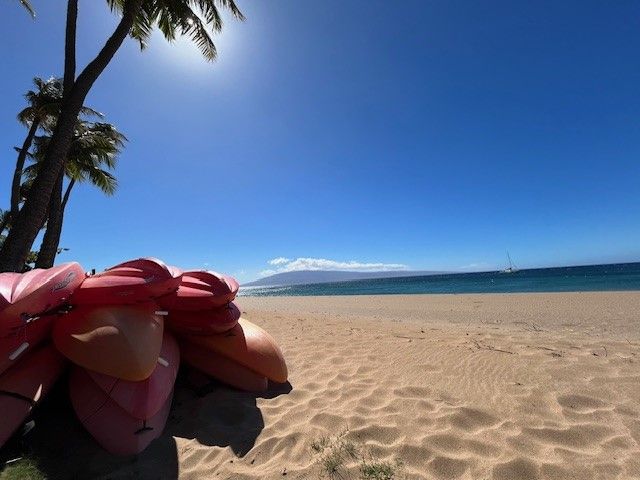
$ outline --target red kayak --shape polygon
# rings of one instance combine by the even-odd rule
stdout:
[[[140,419],[146,419],[155,415],[165,403],[173,388],[180,363],[180,351],[176,341],[170,334],[164,333],[162,346],[155,369],[148,379],[136,382],[128,381],[91,371],[85,371],[93,381],[102,391],[106,395],[131,416]]]
[[[223,306],[235,299],[239,288],[239,285],[235,279],[212,271],[189,271],[184,273],[178,290],[170,294],[157,299],[158,304],[163,308],[169,310],[195,311],[208,310],[214,308]]]
[[[55,309],[63,305],[85,278],[85,273],[79,263],[71,262],[48,269],[35,269],[25,273],[0,273],[0,337],[4,337],[14,334],[20,334],[26,323],[44,313]]]
[[[164,323],[162,317],[155,314],[157,307],[153,302],[147,304],[120,306],[89,306],[75,307],[71,312],[61,315],[56,319],[52,334],[56,348],[74,363],[90,370],[130,381],[139,381],[147,379],[155,369],[162,345]]]
[[[0,448],[5,443],[27,418],[33,408],[48,392],[63,372],[66,364],[65,359],[51,345],[47,345],[29,354],[19,363],[0,376],[0,412],[2,412],[2,420],[0,424]]]
[[[167,325],[170,329],[179,334],[204,335],[216,334],[225,332],[236,326],[241,315],[240,309],[232,301],[224,306],[212,309],[201,311],[193,311],[169,310],[166,319]]]
[[[0,374],[16,363],[17,363],[32,350],[49,337],[54,318],[51,316],[37,318],[37,321],[32,321],[28,323],[17,333],[0,339]]]
[[[180,284],[182,273],[178,268],[165,265],[162,261],[152,258],[144,258],[126,262],[112,267],[101,273],[89,276],[74,293],[70,301],[72,305],[100,304],[105,305],[117,304],[122,305],[148,302],[161,296],[169,294],[177,290]]]
[[[103,448],[115,455],[132,455],[142,452],[153,440],[161,435],[168,417],[172,400],[172,391],[170,391],[160,409],[153,415],[143,420],[132,416],[113,399],[104,392],[102,388],[95,383],[88,372],[80,367],[75,367],[72,372],[70,378],[70,398],[76,414],[85,428]]]

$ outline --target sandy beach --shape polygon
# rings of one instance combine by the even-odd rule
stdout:
[[[138,458],[118,459],[103,453],[72,418],[62,394],[41,409],[41,423],[32,446],[50,475],[113,478],[164,478],[275,479],[362,478],[364,465],[390,467],[398,479],[640,479],[640,293],[627,293],[518,294],[239,298],[244,317],[266,328],[281,345],[290,370],[290,384],[258,397],[219,386],[209,386],[207,393],[188,388],[200,380],[186,374],[177,387],[173,410],[164,435]]]

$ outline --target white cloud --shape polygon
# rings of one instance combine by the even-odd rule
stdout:
[[[275,270],[274,270],[269,269],[259,272],[259,277],[264,277],[273,275],[277,273],[279,273]]]
[[[291,260],[287,258],[283,257],[278,257],[269,261],[268,263],[271,265],[277,266],[278,265],[283,265],[289,263]]]
[[[268,263],[278,267],[275,270],[271,269],[260,272],[260,276],[266,276],[278,273],[295,271],[312,270],[316,271],[321,270],[362,271],[362,272],[373,271],[398,271],[407,270],[408,266],[403,264],[385,263],[366,263],[354,261],[349,261],[345,262],[319,258],[307,258],[303,257],[295,259],[288,259],[283,257],[279,257],[269,261]]]
[[[459,267],[460,270],[476,270],[478,271],[483,270],[487,270],[487,271],[492,269],[496,267],[486,262],[476,262],[478,263],[473,263]]]

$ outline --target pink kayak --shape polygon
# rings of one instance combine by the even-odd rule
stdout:
[[[153,440],[161,435],[168,417],[172,401],[172,391],[166,398],[160,409],[153,415],[143,420],[131,415],[109,396],[95,383],[88,372],[80,367],[75,367],[72,371],[69,384],[71,401],[76,414],[85,428],[104,449],[115,455],[132,455],[142,452]]]
[[[222,333],[227,331],[236,326],[241,315],[239,308],[232,301],[226,305],[221,307],[200,311],[169,310],[166,319],[166,323],[169,328],[178,334],[207,335]]]
[[[71,262],[48,269],[36,269],[22,274],[18,273],[0,273],[0,337],[4,337],[14,334],[20,334],[27,321],[63,305],[85,278],[85,273],[79,263]]]
[[[88,277],[74,293],[70,301],[72,305],[100,304],[105,305],[116,304],[121,305],[147,302],[161,296],[169,294],[177,290],[180,284],[182,273],[178,268],[165,265],[162,261],[152,258],[143,258],[122,263],[110,268],[103,272]]]
[[[206,310],[223,306],[230,302],[235,298],[239,288],[237,281],[231,277],[210,271],[188,271],[184,273],[178,290],[170,294],[157,299],[158,304],[163,308],[169,310],[195,311]]]
[[[0,376],[0,412],[2,412],[2,420],[0,424],[0,448],[5,443],[27,418],[33,408],[49,391],[64,371],[66,360],[50,345],[42,347],[26,356],[23,360]]]
[[[163,339],[162,346],[155,369],[148,379],[139,382],[129,381],[87,370],[86,372],[97,386],[119,406],[134,418],[145,419],[154,416],[162,407],[173,389],[180,362],[180,352],[177,342],[169,333],[165,333]]]
[[[53,316],[44,316],[28,323],[18,332],[6,337],[0,339],[0,374],[22,359],[32,350],[49,337],[53,321]]]

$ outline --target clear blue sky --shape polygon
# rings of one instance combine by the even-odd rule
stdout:
[[[121,185],[115,198],[106,198],[86,185],[76,190],[68,207],[62,245],[71,249],[58,260],[77,259],[87,268],[102,268],[132,257],[154,255],[181,266],[214,268],[250,281],[265,269],[287,268],[289,264],[267,265],[276,256],[405,265],[413,269],[458,270],[503,267],[507,248],[519,267],[526,267],[640,260],[640,1],[562,1],[359,1],[237,0],[248,19],[243,24],[229,20],[219,41],[220,59],[207,65],[187,42],[171,46],[157,35],[144,53],[129,39],[93,89],[87,103],[106,114],[131,140],[116,171]],[[8,206],[8,187],[15,157],[12,147],[20,144],[26,131],[14,121],[32,77],[62,74],[65,1],[32,0],[39,14],[35,22],[13,1],[2,1],[2,104],[0,196]],[[79,62],[82,66],[95,53],[116,23],[104,1],[80,0]]]

